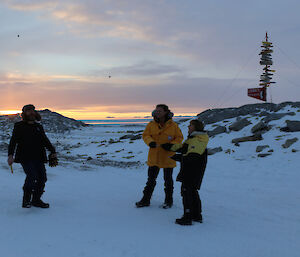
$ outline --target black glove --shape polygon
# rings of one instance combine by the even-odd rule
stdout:
[[[52,167],[56,167],[58,164],[58,158],[57,158],[55,153],[51,153],[51,155],[50,153],[48,157],[49,159],[49,166]]]
[[[171,157],[170,158],[176,161],[181,162],[182,160],[182,154],[176,154]]]
[[[149,143],[149,147],[152,148],[156,148],[157,146],[156,142],[152,141],[154,142]]]
[[[161,146],[164,150],[169,151],[170,151],[170,150],[173,145],[174,144],[168,143],[164,143],[166,144],[162,144]]]

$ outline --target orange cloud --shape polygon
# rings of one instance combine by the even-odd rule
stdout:
[[[4,0],[4,4],[5,3],[10,7],[17,10],[22,11],[35,11],[45,9],[53,9],[58,5],[59,1],[29,1],[23,2],[25,1],[11,0]]]

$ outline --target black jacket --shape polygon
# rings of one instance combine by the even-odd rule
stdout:
[[[176,180],[181,182],[185,184],[187,186],[196,188],[199,190],[201,186],[203,178],[207,163],[207,148],[203,154],[191,153],[185,156],[181,155],[180,154],[181,160],[181,166],[180,171],[176,179]]]
[[[181,182],[187,187],[195,188],[199,190],[200,189],[206,167],[207,163],[207,145],[209,138],[206,132],[202,131],[195,131],[190,135],[189,135],[187,140],[185,140],[183,144],[164,144],[160,146],[166,150],[169,150],[181,153],[175,155],[171,158],[177,161],[181,162],[181,168],[176,180]]]
[[[16,147],[15,161],[16,163],[24,162],[30,160],[36,160],[41,161],[47,163],[47,157],[45,148],[47,148],[51,153],[55,153],[55,149],[47,137],[42,126],[38,123],[30,124],[26,122],[23,121],[15,123],[12,136],[9,144],[8,151],[8,155],[14,155],[15,149]]]

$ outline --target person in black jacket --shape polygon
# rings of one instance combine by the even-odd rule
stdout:
[[[45,147],[51,152],[48,159],[55,160],[53,166],[57,166],[57,158],[55,149],[47,137],[45,133],[42,125],[37,122],[41,120],[41,117],[35,109],[34,105],[25,105],[22,110],[22,121],[15,123],[8,149],[8,165],[12,165],[14,162],[21,163],[22,166],[26,175],[25,182],[23,188],[24,193],[22,207],[25,208],[30,208],[32,206],[44,208],[49,208],[49,204],[42,201],[41,197],[43,193],[47,179],[46,171],[44,163],[48,162]]]
[[[207,149],[206,149],[209,139],[207,133],[205,132],[203,123],[198,120],[191,120],[189,127],[189,132],[188,139],[183,142],[183,144],[164,144],[160,146],[169,151],[180,152],[171,158],[181,162],[181,168],[176,180],[182,182],[181,191],[182,199],[183,197],[184,214],[182,218],[176,219],[176,223],[182,225],[192,225],[192,221],[198,222],[202,223],[202,207],[200,198],[198,192],[200,189],[206,166],[207,162]]]

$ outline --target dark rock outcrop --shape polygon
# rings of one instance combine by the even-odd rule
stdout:
[[[293,144],[298,141],[298,138],[294,137],[296,138],[288,139],[286,140],[284,144],[282,144],[283,149],[284,148],[288,148]]]
[[[282,102],[284,103],[277,104],[271,103],[251,104],[245,105],[240,107],[232,108],[209,109],[197,115],[197,118],[202,121],[206,124],[210,124],[224,120],[234,118],[240,116],[252,115],[259,116],[259,115],[264,109],[265,113],[266,114],[261,116],[267,116],[265,115],[270,114],[266,111],[272,112],[276,112],[282,109],[287,106],[295,107],[296,108],[300,108],[300,102]]]
[[[290,112],[288,113],[268,113],[264,119],[262,120],[266,123],[271,122],[269,121],[277,120],[283,118],[283,117],[288,115],[290,116],[294,116],[295,114],[295,112]]]
[[[293,121],[287,120],[286,122],[287,126],[283,128],[279,129],[282,131],[289,132],[295,132],[300,131],[300,121]]]
[[[262,153],[257,155],[259,157],[265,157],[271,155],[271,153]]]
[[[238,120],[231,125],[229,126],[229,130],[234,131],[239,131],[245,127],[251,124],[250,120],[249,122],[247,118],[242,119]]]
[[[261,145],[256,147],[256,152],[260,152],[264,150],[264,149],[269,147],[269,145]]]
[[[218,126],[211,131],[209,131],[207,132],[210,137],[223,133],[226,133],[227,131],[226,127],[224,126]]]
[[[139,135],[132,135],[128,134],[130,135],[125,135],[121,137],[120,136],[120,140],[127,139],[134,140],[138,140],[142,138],[142,135],[138,134]]]
[[[267,123],[263,122],[265,121],[260,121],[260,122],[256,124],[256,125],[251,128],[251,132],[254,134],[257,133],[261,133],[269,130],[270,128]]]
[[[236,143],[251,141],[258,141],[263,139],[261,135],[251,135],[253,136],[249,136],[238,138],[233,139],[232,142],[233,143],[235,144]]]
[[[38,111],[42,118],[41,123],[43,126],[46,132],[59,133],[64,133],[74,129],[79,129],[79,128],[87,126],[86,124],[80,121],[78,121],[74,119],[66,117],[58,113],[46,109],[44,110]],[[11,131],[13,127],[15,122],[21,121],[21,117],[19,113],[14,115],[6,115],[0,116],[0,123],[2,130],[11,133]]]
[[[223,151],[222,147],[218,147],[214,148],[209,148],[207,149],[208,153],[208,155],[212,155],[218,152],[222,152]]]

